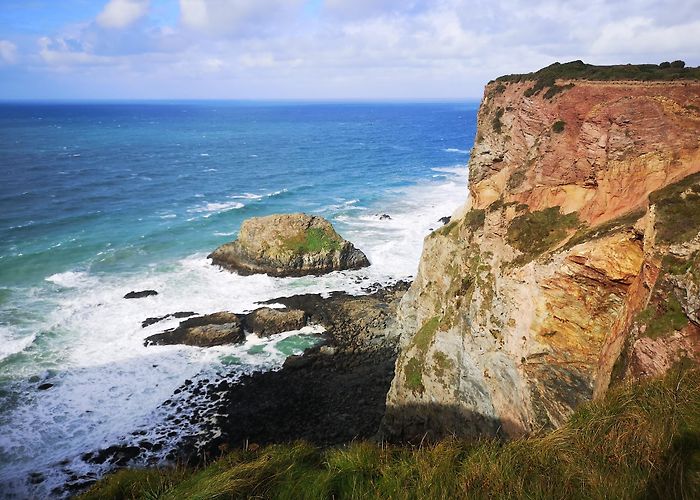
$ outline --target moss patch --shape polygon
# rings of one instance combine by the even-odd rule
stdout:
[[[504,113],[504,112],[503,108],[498,107],[496,110],[494,118],[492,119],[492,123],[493,129],[495,133],[500,134],[502,131],[503,123],[502,125],[501,119]]]
[[[440,322],[439,316],[435,316],[424,323],[420,330],[416,333],[411,342],[411,344],[417,348],[424,355],[431,344]]]
[[[433,356],[433,367],[435,375],[444,382],[445,375],[449,372],[454,368],[454,362],[444,353],[440,351],[436,351]]]
[[[566,123],[561,120],[557,120],[552,126],[552,131],[556,133],[561,133],[564,131]]]
[[[644,335],[653,339],[665,337],[676,331],[680,330],[688,324],[688,319],[685,314],[678,299],[670,292],[665,301],[656,303],[649,306],[638,315],[638,321],[646,326]]]
[[[422,381],[422,375],[426,362],[426,355],[441,322],[440,317],[434,316],[425,322],[411,340],[409,349],[415,348],[416,353],[406,364],[404,369],[405,381],[407,387],[412,391],[422,393],[424,389]]]
[[[406,364],[404,372],[405,374],[405,384],[408,389],[414,392],[423,393],[424,389],[422,378],[423,363],[418,357],[412,357]]]
[[[560,207],[556,206],[541,211],[529,212],[514,218],[509,225],[507,232],[507,242],[523,254],[518,260],[517,264],[524,264],[534,259],[564,239],[569,231],[579,225],[579,220],[576,212],[564,215],[560,211]]]
[[[326,251],[327,252],[337,251],[341,249],[342,245],[342,241],[340,237],[337,233],[332,233],[319,228],[311,228],[306,231],[292,238],[286,240],[282,242],[283,247],[297,254],[314,253]]]
[[[519,168],[512,172],[507,182],[507,187],[511,190],[516,189],[522,185],[526,178],[526,173],[525,168]]]
[[[472,232],[484,226],[485,218],[485,210],[481,209],[473,209],[467,213],[464,218],[464,225],[469,228]]]
[[[656,222],[657,236],[659,240],[671,243],[680,243],[688,241],[697,235],[700,230],[700,173],[694,174],[654,192],[649,197],[650,203],[655,204],[657,217]]]

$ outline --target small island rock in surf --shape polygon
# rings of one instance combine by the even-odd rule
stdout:
[[[329,221],[321,217],[299,213],[295,214],[277,214],[264,217],[250,218],[243,222],[237,240],[220,246],[207,257],[212,258],[212,264],[243,275],[264,273],[272,276],[281,277],[325,274],[337,270],[359,269],[370,265],[366,255],[338,234]]]

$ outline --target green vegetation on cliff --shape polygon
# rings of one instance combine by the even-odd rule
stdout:
[[[700,371],[676,370],[661,380],[648,381],[612,390],[603,400],[581,406],[564,426],[547,434],[504,442],[492,438],[474,442],[450,439],[417,448],[361,442],[338,448],[322,449],[303,443],[267,446],[255,451],[238,450],[202,469],[170,469],[124,470],[102,480],[81,498],[86,499],[220,499],[227,498],[319,499],[394,498],[398,499],[489,498],[697,498],[700,493]]]
[[[550,99],[559,93],[572,88],[574,84],[556,85],[556,80],[578,80],[601,81],[623,80],[642,81],[700,80],[700,68],[687,68],[678,61],[674,61],[674,64],[636,64],[601,66],[587,64],[582,61],[578,60],[565,63],[556,62],[535,72],[520,74],[505,75],[495,79],[499,86],[505,82],[521,82],[534,81],[534,85],[525,91],[525,96],[529,97],[538,94],[545,89],[544,98]]]
[[[650,202],[656,206],[656,215],[657,237],[662,241],[673,243],[680,243],[690,240],[700,232],[700,173],[688,176],[680,181],[653,192],[649,197]]]
[[[569,230],[576,228],[579,224],[578,213],[562,214],[558,205],[540,211],[528,212],[513,219],[510,224],[507,231],[507,240],[510,245],[519,250],[523,254],[517,259],[517,264],[524,264],[532,260],[553,247],[567,236]]]

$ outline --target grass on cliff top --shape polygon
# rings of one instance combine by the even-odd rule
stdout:
[[[607,81],[616,80],[649,81],[694,80],[700,80],[700,68],[684,67],[665,67],[655,64],[632,64],[599,66],[587,64],[580,60],[563,63],[556,62],[535,72],[523,74],[514,74],[501,76],[494,81],[498,82],[549,81],[553,83],[555,79],[572,80]]]
[[[320,228],[311,228],[306,231],[293,238],[284,241],[282,246],[297,254],[314,253],[324,251],[330,252],[340,250],[342,245],[342,241],[339,235],[324,230]]]
[[[197,470],[171,469],[123,470],[100,481],[80,498],[86,499],[222,499],[227,498],[312,499],[389,499],[586,498],[697,498],[700,493],[700,372],[680,369],[663,378],[614,389],[603,400],[580,407],[563,427],[545,435],[508,441],[489,439],[470,441],[450,439],[417,448],[361,442],[338,448],[321,449],[302,442],[268,446],[254,452],[242,450],[234,452],[206,467]]]
[[[621,80],[646,81],[700,80],[700,68],[681,67],[677,64],[634,64],[602,66],[591,65],[578,60],[565,63],[556,62],[535,72],[523,74],[514,74],[501,76],[495,80],[501,85],[505,82],[513,82],[534,81],[534,85],[525,91],[526,98],[538,94],[545,89],[544,98],[550,99],[559,93],[572,88],[573,84],[559,86],[555,84],[556,80],[578,80],[601,81]]]

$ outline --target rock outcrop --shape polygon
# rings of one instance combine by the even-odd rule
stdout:
[[[298,309],[276,309],[264,307],[247,314],[244,319],[244,329],[259,336],[268,336],[284,332],[302,329],[307,323],[308,316],[305,311]]]
[[[240,343],[245,340],[245,336],[240,319],[236,314],[227,312],[218,312],[212,314],[190,318],[180,323],[177,328],[147,337],[144,341],[145,345],[166,345],[181,344],[202,347],[210,347],[227,344]]]
[[[603,394],[615,383],[663,373],[672,367],[700,361],[700,149],[700,81],[659,82],[551,80],[522,77],[497,80],[487,85],[478,117],[478,133],[470,159],[469,199],[447,224],[426,237],[418,275],[399,306],[401,349],[382,427],[385,438],[416,440],[424,436],[498,434],[516,436],[560,425],[578,404]]]
[[[288,276],[319,275],[339,270],[356,269],[368,266],[369,262],[364,254],[340,236],[329,222],[321,217],[300,214],[286,214],[247,219],[242,225],[237,240],[222,245],[209,255],[213,264],[240,274],[253,274],[262,273],[280,277]]]

